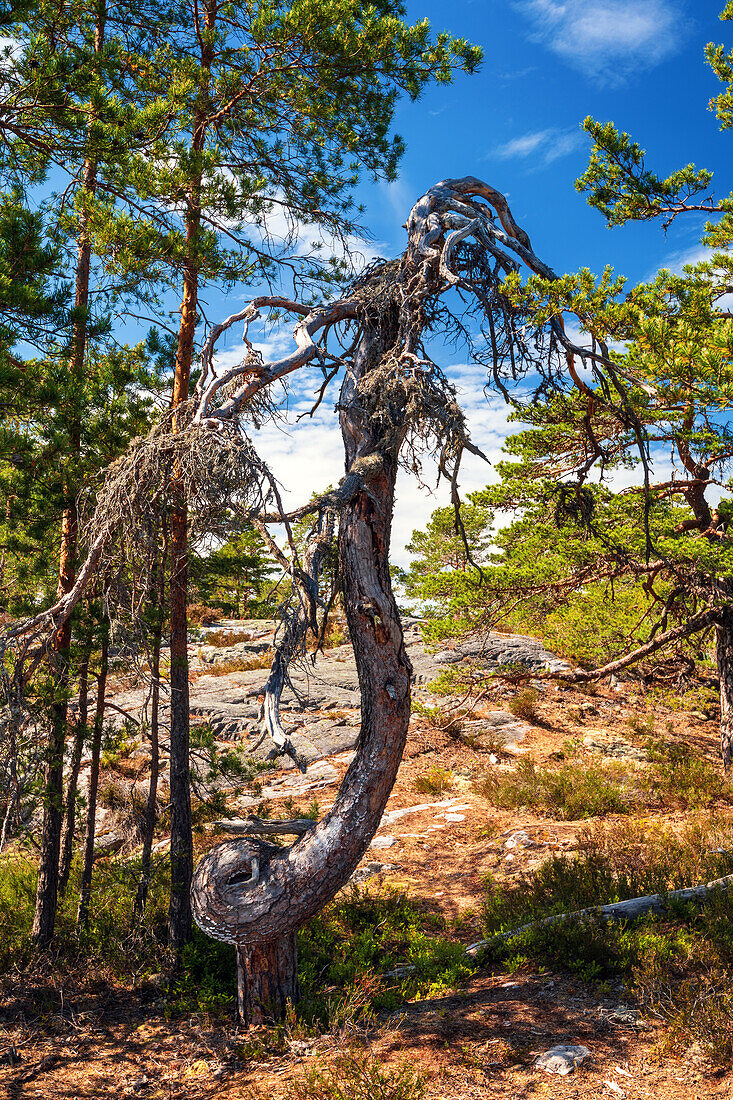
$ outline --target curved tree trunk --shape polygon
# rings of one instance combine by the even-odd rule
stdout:
[[[196,869],[192,891],[194,917],[202,930],[212,937],[238,945],[238,1013],[243,1023],[252,1023],[272,1011],[282,1016],[287,998],[296,995],[297,977],[293,937],[298,928],[328,903],[348,880],[376,833],[400,764],[409,725],[411,667],[405,651],[400,620],[390,583],[388,556],[399,440],[374,437],[354,398],[359,379],[379,358],[383,347],[378,331],[365,334],[343,387],[341,420],[348,472],[360,476],[361,486],[342,512],[339,534],[339,556],[346,614],[354,648],[361,693],[361,730],[356,755],[350,766],[331,810],[308,835],[289,848],[277,848],[256,840],[228,840],[207,854]]]

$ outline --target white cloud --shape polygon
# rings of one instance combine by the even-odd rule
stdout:
[[[498,146],[488,154],[488,156],[507,160],[532,158],[535,167],[544,167],[561,158],[570,154],[583,145],[584,141],[582,133],[578,129],[564,130],[549,128],[544,130],[528,132]]]
[[[285,506],[293,509],[308,501],[312,494],[336,485],[344,475],[344,450],[334,403],[337,399],[339,379],[335,379],[331,391],[314,415],[297,421],[298,415],[309,412],[322,377],[316,364],[301,371],[293,381],[287,400],[287,421],[268,422],[260,430],[248,432],[258,453],[267,463],[280,485]],[[457,364],[445,371],[458,388],[460,401],[467,415],[474,443],[486,454],[490,464],[465,453],[459,479],[462,496],[482,487],[496,478],[493,465],[501,456],[501,448],[508,434],[518,428],[507,421],[508,410],[499,395],[485,395],[486,369],[476,364]],[[415,529],[423,528],[434,509],[450,504],[450,489],[444,481],[433,491],[419,485],[414,477],[403,470],[398,477],[390,558],[394,564],[407,565],[405,547]],[[284,333],[255,344],[266,353],[280,355],[290,350],[289,335]],[[241,344],[222,351],[216,358],[217,369],[234,365],[244,357],[245,347]],[[424,459],[423,480],[427,486],[436,486],[438,465],[428,454]]]
[[[569,64],[604,84],[621,84],[631,75],[659,63],[678,49],[681,41],[681,20],[677,0],[541,0],[518,0],[516,5],[528,18],[533,28],[533,39],[542,42]]]
[[[661,269],[668,270],[675,274],[682,275],[684,267],[688,265],[696,265],[711,258],[713,254],[713,250],[699,243],[687,249],[675,251],[664,257],[661,263],[646,277],[652,281]]]
[[[356,234],[349,234],[342,240],[318,225],[301,222],[291,217],[284,203],[276,199],[262,216],[260,221],[252,221],[251,233],[259,245],[265,244],[277,253],[290,253],[302,257],[318,254],[323,258],[334,257],[344,260],[348,257],[353,268],[358,271],[383,254],[384,248],[379,242],[371,242]]]

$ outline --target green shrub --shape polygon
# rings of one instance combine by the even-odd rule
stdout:
[[[168,1008],[177,1012],[208,1011],[233,1008],[236,992],[236,958],[234,946],[212,939],[194,926],[191,940],[182,948],[180,968],[168,992]]]
[[[645,777],[645,784],[650,793],[659,798],[667,805],[671,803],[685,809],[696,809],[706,807],[720,799],[730,800],[731,795],[725,782],[708,760],[700,756],[693,747],[682,741],[650,738],[647,743],[647,756],[652,766]]]
[[[101,860],[94,865],[93,888],[87,929],[80,931],[76,925],[80,870],[79,861],[74,862],[66,893],[59,906],[54,944],[54,957],[59,968],[74,972],[80,979],[137,981],[141,974],[160,971],[167,963],[166,933],[169,873],[167,866],[155,868],[150,885],[144,919],[139,921],[132,912],[140,873],[138,860]],[[31,962],[30,937],[34,910],[37,869],[35,861],[22,856],[8,855],[0,859],[0,977]]]
[[[612,813],[627,814],[630,810],[625,788],[610,778],[606,772],[598,768],[567,764],[555,769],[539,768],[530,757],[519,761],[515,771],[508,773],[488,773],[475,787],[493,805],[508,809],[529,808],[564,820],[575,820]]]
[[[482,959],[513,968],[527,965],[530,960],[562,966],[588,981],[624,977],[628,994],[669,1024],[673,1041],[698,1042],[712,1061],[728,1064],[733,1060],[733,898],[728,892],[713,893],[703,906],[673,900],[663,921],[653,915],[636,922],[606,922],[590,914],[544,925],[535,923],[548,917],[653,893],[663,893],[733,873],[733,830],[730,822],[705,815],[678,833],[664,825],[644,827],[625,820],[605,828],[598,823],[581,834],[578,856],[555,855],[537,869],[501,886],[488,880],[484,912],[486,934],[491,938]],[[519,934],[506,939],[495,934],[520,928]]]
[[[508,708],[513,715],[520,719],[532,722],[536,720],[538,716],[537,704],[539,697],[539,692],[533,688],[525,688],[516,695],[509,701]]]
[[[327,1025],[339,1003],[360,982],[374,982],[370,996],[363,1006],[364,1011],[396,1006],[407,996],[424,995],[457,986],[471,971],[472,965],[466,958],[462,945],[426,934],[427,918],[400,893],[390,890],[372,892],[354,887],[341,895],[299,932],[299,962],[302,1002],[298,1010],[302,1018]],[[389,980],[378,980],[388,974]]]

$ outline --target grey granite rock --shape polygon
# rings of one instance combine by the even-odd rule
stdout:
[[[585,1046],[564,1044],[560,1044],[553,1047],[536,1058],[535,1066],[550,1074],[557,1074],[563,1076],[570,1074],[590,1056],[590,1051]]]

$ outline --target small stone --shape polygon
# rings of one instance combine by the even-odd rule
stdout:
[[[517,831],[510,836],[505,842],[504,847],[509,850],[532,847],[534,843],[525,831]]]
[[[456,813],[445,813],[445,821],[448,822],[455,822],[455,823],[463,821],[466,819],[464,814]]]
[[[392,847],[396,842],[396,838],[391,835],[376,836],[371,842],[371,847],[379,849],[386,849]]]
[[[536,1059],[535,1066],[550,1074],[555,1074],[563,1076],[570,1074],[590,1056],[590,1051],[584,1046],[559,1044],[551,1048]]]

